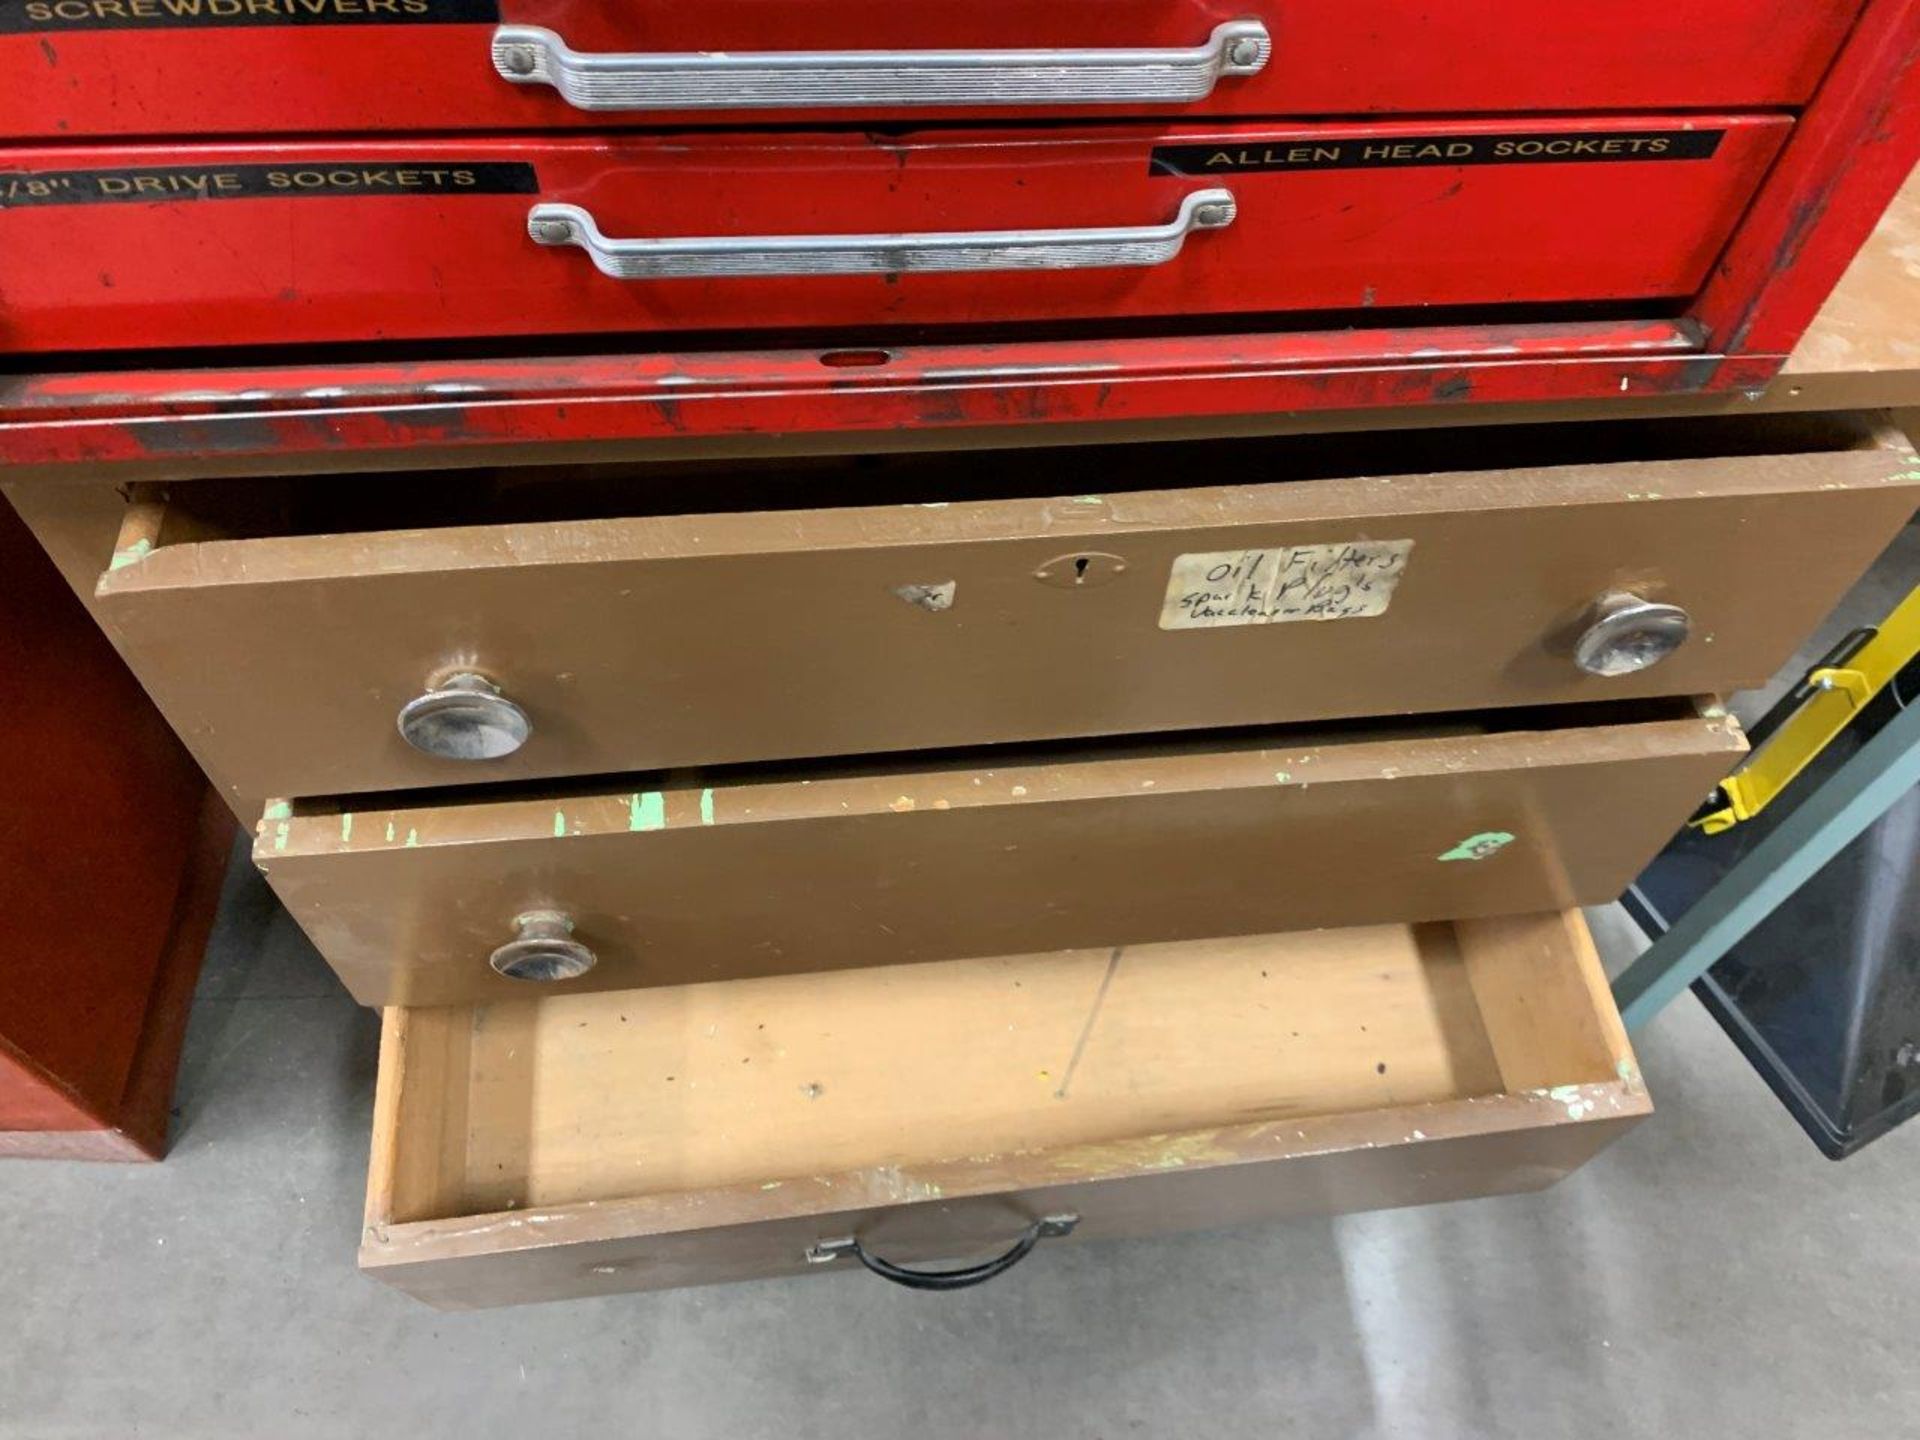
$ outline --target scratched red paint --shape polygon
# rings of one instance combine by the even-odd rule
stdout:
[[[1415,404],[1577,399],[1626,393],[1647,395],[1741,388],[1766,382],[1782,357],[1702,357],[1683,326],[1663,324],[1213,337],[901,349],[887,367],[849,371],[822,366],[815,351],[741,351],[679,355],[52,376],[0,384],[0,464],[178,464],[186,473],[203,456],[261,461],[332,452],[403,452],[426,445],[478,451],[505,445],[628,442],[810,430],[842,432],[1162,419]]]

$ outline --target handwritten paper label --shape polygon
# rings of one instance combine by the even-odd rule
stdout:
[[[1282,546],[1178,556],[1172,567],[1160,621],[1161,629],[1183,629],[1374,617],[1385,612],[1408,562],[1412,540],[1364,540],[1329,544]]]

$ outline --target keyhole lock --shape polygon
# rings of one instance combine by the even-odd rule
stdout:
[[[1129,568],[1122,558],[1111,553],[1084,551],[1057,556],[1045,562],[1034,571],[1035,578],[1044,584],[1062,589],[1081,589],[1097,587],[1117,579]]]

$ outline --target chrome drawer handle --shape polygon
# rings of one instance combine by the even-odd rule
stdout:
[[[589,972],[598,962],[593,950],[571,938],[574,926],[571,917],[560,911],[538,910],[515,917],[516,938],[493,951],[488,961],[493,969],[507,978],[538,983],[552,983],[575,979]]]
[[[847,1254],[855,1258],[872,1273],[907,1288],[936,1291],[962,1289],[985,1283],[1012,1268],[1027,1256],[1042,1238],[1069,1235],[1079,1222],[1078,1214],[1067,1213],[1044,1217],[1028,1227],[1010,1249],[991,1260],[960,1269],[937,1271],[917,1270],[901,1266],[869,1252],[857,1237],[851,1236],[818,1242],[804,1252],[808,1263],[827,1264]]]
[[[832,275],[1156,266],[1177,257],[1190,231],[1221,229],[1233,223],[1237,206],[1230,190],[1210,189],[1188,193],[1171,222],[1138,227],[926,233],[623,239],[606,238],[588,211],[566,204],[537,204],[528,215],[529,237],[544,246],[576,246],[586,251],[602,274],[625,280],[768,276]]]
[[[984,106],[1029,104],[1181,103],[1205,99],[1221,77],[1254,75],[1267,64],[1273,50],[1269,31],[1259,20],[1221,23],[1203,46],[1191,48],[592,54],[574,51],[553,31],[537,26],[502,26],[493,33],[492,56],[497,73],[513,83],[552,85],[570,105],[585,110],[673,110],[893,106]]]
[[[1687,611],[1675,605],[1648,601],[1631,593],[1617,592],[1604,596],[1595,607],[1589,623],[1574,644],[1574,660],[1579,669],[1591,675],[1608,678],[1634,674],[1652,667],[1679,649],[1689,636],[1692,623]]]
[[[415,749],[437,758],[466,761],[499,759],[514,753],[526,743],[533,729],[525,710],[501,693],[499,687],[483,675],[462,671],[430,684],[429,690],[407,703],[398,714],[398,728],[405,741]]]

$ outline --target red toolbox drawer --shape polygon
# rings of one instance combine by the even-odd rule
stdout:
[[[906,4],[893,0],[417,0],[0,0],[0,134],[15,138],[521,129],[660,122],[662,116],[719,120],[1143,114],[1279,116],[1766,107],[1806,101],[1860,8],[1859,0],[1619,0],[1584,6],[1533,0],[995,0],[968,5]]]
[[[0,347],[18,352],[573,333],[978,323],[1683,297],[1694,292],[1792,124],[1782,116],[1692,116],[1544,122],[1406,122],[1279,128],[1122,127],[1054,132],[622,137],[0,151]]]

